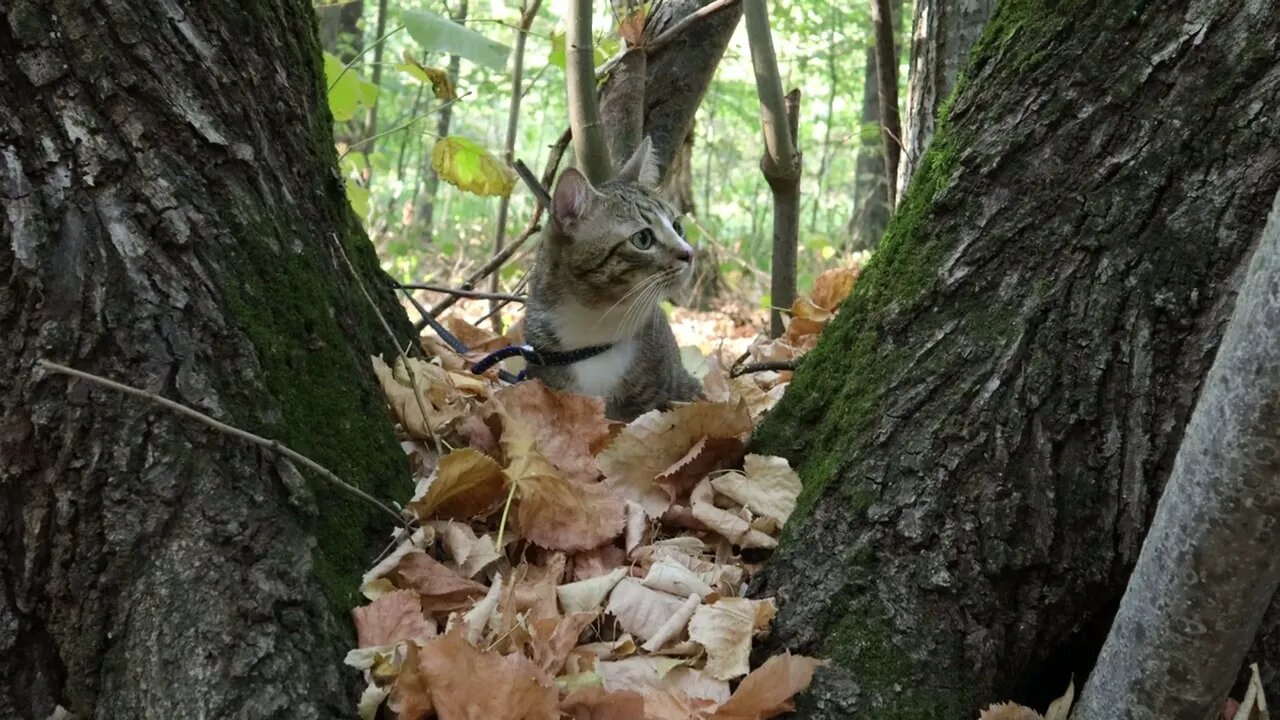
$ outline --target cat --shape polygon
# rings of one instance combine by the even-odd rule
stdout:
[[[576,168],[565,169],[555,185],[547,224],[532,273],[525,319],[525,340],[539,353],[583,352],[558,356],[562,362],[587,353],[592,356],[568,364],[547,366],[530,363],[527,374],[556,389],[605,398],[607,417],[627,422],[650,410],[667,408],[672,401],[690,401],[702,397],[701,386],[685,369],[672,331],[660,303],[686,285],[693,273],[694,251],[685,239],[676,211],[657,194],[658,172],[649,137],[645,139],[615,177],[595,188]]]

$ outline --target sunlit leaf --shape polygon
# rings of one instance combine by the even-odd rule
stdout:
[[[369,207],[370,191],[366,188],[360,186],[355,180],[348,178],[345,182],[348,200],[353,210],[362,221],[368,216]]]
[[[340,167],[344,174],[360,174],[364,172],[369,168],[369,164],[367,154],[360,152],[348,152],[340,158]]]
[[[505,196],[511,194],[517,176],[497,158],[476,143],[458,136],[451,136],[437,140],[432,151],[432,166],[440,178],[461,189],[478,195],[495,196]]]
[[[443,100],[457,100],[457,93],[447,71],[438,68],[425,66],[420,63],[406,50],[403,54],[403,62],[396,65],[397,69],[406,73],[419,82],[431,85],[435,98]]]
[[[361,79],[354,70],[349,69],[344,72],[344,64],[334,55],[325,52],[324,61],[326,83],[329,88],[328,101],[335,122],[346,122],[352,118],[360,106],[371,107],[376,100],[378,92],[377,86]]]
[[[564,31],[556,31],[551,34],[550,40],[551,42],[551,48],[547,60],[548,64],[564,70],[566,66],[567,57],[566,52],[566,40]]]
[[[411,37],[425,49],[434,52],[455,54],[473,62],[500,71],[505,69],[510,48],[456,22],[431,12],[415,10],[401,10],[401,18]]]

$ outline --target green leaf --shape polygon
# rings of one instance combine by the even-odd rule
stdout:
[[[366,154],[362,152],[349,152],[340,158],[340,168],[344,174],[360,174],[367,170],[369,166]]]
[[[344,65],[336,56],[324,52],[324,64],[329,104],[335,122],[346,122],[354,116],[359,106],[372,107],[378,95],[378,86],[360,79],[354,70],[343,71]]]
[[[761,296],[760,307],[766,309],[770,309],[772,306],[772,300],[771,295],[766,293]]]
[[[401,19],[412,38],[426,50],[458,55],[475,63],[500,71],[505,70],[510,47],[489,39],[477,32],[434,13],[416,10],[401,10]]]
[[[567,61],[566,37],[564,31],[557,30],[551,34],[551,49],[547,59],[548,64],[565,70]],[[621,48],[620,41],[615,37],[602,38],[595,43],[593,50],[593,62],[595,67],[599,67]]]
[[[547,59],[548,64],[559,68],[565,71],[567,62],[566,49],[566,40],[564,31],[554,31],[551,36],[551,49]]]
[[[437,140],[432,151],[432,166],[440,178],[464,190],[478,195],[505,196],[511,194],[517,176],[501,161],[479,145],[463,137],[451,136]]]
[[[836,255],[836,249],[830,245],[825,245],[820,250],[820,256],[825,261],[829,260]]]
[[[370,193],[368,189],[360,186],[357,182],[348,178],[345,182],[348,200],[353,210],[362,221],[366,218],[369,210],[369,205]]]
[[[526,269],[517,264],[511,264],[503,267],[500,271],[500,277],[504,280],[512,280],[524,270]]]

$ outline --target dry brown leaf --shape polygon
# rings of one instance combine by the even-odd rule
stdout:
[[[557,587],[563,578],[566,561],[564,555],[556,553],[543,565],[523,564],[513,572],[514,581],[503,609],[504,616],[512,617],[517,613],[523,613],[529,622],[550,618],[558,618]]]
[[[409,436],[419,439],[428,439],[462,416],[464,411],[461,403],[449,402],[449,398],[441,396],[444,391],[435,390],[437,383],[442,385],[447,381],[441,378],[446,374],[443,369],[412,357],[408,363],[413,370],[420,396],[415,395],[414,382],[410,378],[403,359],[397,359],[394,370],[378,357],[371,357],[373,367],[393,415]],[[441,398],[442,402],[433,402],[433,395]]]
[[[756,514],[777,520],[780,525],[785,524],[794,510],[801,487],[801,480],[784,458],[751,454],[746,456],[743,473],[731,473],[711,479],[711,484],[716,491],[742,505]]]
[[[557,587],[557,596],[561,607],[567,612],[582,612],[600,608],[612,589],[627,575],[627,568],[619,567],[606,574],[563,585]]]
[[[684,659],[648,656],[637,656],[615,661],[602,661],[596,666],[607,691],[637,691],[648,699],[651,695],[676,692],[688,698],[708,700],[718,704],[730,698],[729,683],[711,677],[702,671],[688,667]]]
[[[833,312],[849,295],[860,272],[860,266],[836,268],[825,271],[816,278],[810,296],[813,303],[826,311]]]
[[[617,692],[610,692],[598,687],[575,689],[560,702],[560,710],[563,715],[574,720],[640,720],[645,717],[645,699],[637,693],[625,691]]]
[[[1009,702],[993,703],[982,710],[979,716],[979,720],[1043,720],[1043,716],[1028,707]]]
[[[434,623],[429,623],[423,614],[418,595],[414,590],[398,590],[381,596],[369,605],[352,609],[352,614],[357,633],[357,647],[361,648],[377,646],[393,645],[401,641],[412,640],[424,640],[435,635]]]
[[[420,649],[418,664],[427,681],[432,702],[441,720],[555,720],[558,716],[558,694],[553,679],[522,655],[504,655],[475,648],[466,641],[462,632],[453,632],[426,642]]]
[[[419,646],[410,642],[406,649],[406,654],[399,673],[396,677],[388,706],[396,712],[398,720],[420,720],[432,713],[434,709],[431,699],[428,681],[419,664]]]
[[[466,321],[466,319],[450,312],[444,319],[442,324],[461,341],[471,353],[486,354],[502,348],[508,344],[505,338],[483,328]]]
[[[757,629],[767,625],[776,611],[770,601],[760,601],[743,598],[722,598],[714,603],[698,607],[688,625],[690,638],[707,648],[706,672],[717,679],[728,680],[745,675],[750,671],[749,660],[752,638]]]
[[[604,399],[596,397],[588,397],[555,391],[537,380],[530,380],[503,389],[494,395],[493,402],[501,404],[506,413],[501,416],[503,423],[520,423],[532,429],[538,451],[570,479],[579,482],[594,482],[600,474],[592,450],[592,445],[602,441],[610,435],[609,424],[604,415]]]
[[[1054,700],[1047,709],[1045,715],[1045,720],[1067,720],[1074,700],[1075,691],[1074,684],[1074,676],[1070,681],[1067,689],[1062,696]],[[1256,677],[1256,664],[1254,670]]]
[[[678,499],[709,473],[729,464],[736,464],[742,457],[744,443],[738,438],[709,438],[705,437],[698,440],[688,452],[660,474],[657,479],[657,483],[664,487],[673,500]]]
[[[606,610],[617,619],[619,624],[625,631],[642,640],[647,640],[658,632],[667,619],[679,611],[684,602],[684,598],[648,588],[633,578],[624,578],[615,586],[610,594]]]
[[[598,482],[576,483],[567,479],[538,449],[533,429],[526,423],[514,420],[502,405],[497,405],[495,411],[501,419],[503,430],[500,442],[508,463],[505,473],[510,481],[517,483],[516,524],[522,536],[542,547],[554,550],[577,551],[589,550],[603,545],[619,535],[624,529],[626,510],[623,501],[610,493]]]
[[[424,496],[407,504],[421,519],[446,519],[467,520],[486,516],[502,505],[507,493],[507,481],[500,466],[491,457],[471,448],[462,448],[453,451],[441,458],[435,477],[428,485]]]
[[[552,676],[559,674],[569,654],[578,644],[578,640],[584,630],[599,617],[599,611],[570,614],[560,618],[545,618],[534,622],[530,645],[531,657],[535,665]]]
[[[609,574],[617,567],[627,563],[626,555],[622,548],[612,545],[606,545],[595,549],[574,554],[571,558],[569,577],[575,581],[584,580]]]
[[[815,670],[823,662],[817,659],[785,653],[768,659],[762,666],[746,676],[728,701],[719,707],[709,720],[762,720],[793,710],[793,697],[808,688]]]
[[[487,594],[485,586],[462,577],[421,550],[415,549],[402,557],[389,576],[398,587],[415,591],[420,597],[422,609],[429,612],[458,610],[469,607],[472,601]]]
[[[658,477],[679,461],[703,438],[714,440],[742,439],[752,428],[751,418],[745,404],[730,404],[699,401],[665,412],[654,411],[641,416],[627,426],[609,446],[599,453],[597,461],[606,478],[606,484],[622,497],[642,505],[649,517],[658,518],[670,505],[673,499],[658,482]]]

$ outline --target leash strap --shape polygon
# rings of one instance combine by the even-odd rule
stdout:
[[[530,345],[525,344],[505,347],[487,355],[475,364],[472,369],[473,374],[482,374],[498,363],[511,357],[522,356],[529,364],[546,367],[570,365],[596,356],[610,349],[612,344],[597,345],[565,351],[540,352]],[[524,372],[517,376],[517,380],[524,380]]]

